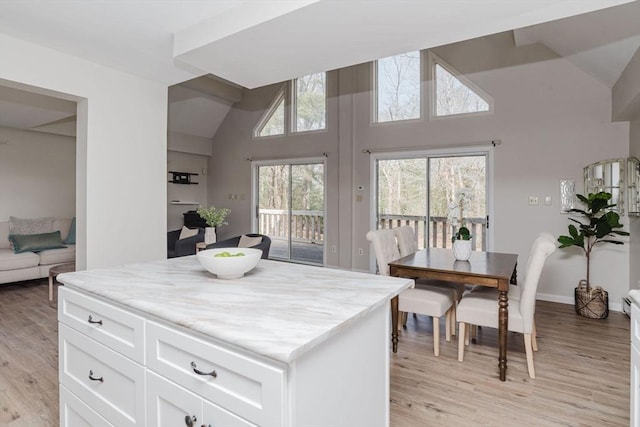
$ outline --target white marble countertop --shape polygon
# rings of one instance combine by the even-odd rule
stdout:
[[[629,291],[629,296],[636,304],[640,305],[640,290],[638,289],[634,289]]]
[[[223,280],[206,271],[193,255],[161,261],[61,274],[57,279],[66,285],[112,300],[280,362],[288,363],[361,317],[384,304],[403,290],[413,285],[413,280],[388,277],[349,271],[266,260],[260,260],[257,267],[240,279]]]

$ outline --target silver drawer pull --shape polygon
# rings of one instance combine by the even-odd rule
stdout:
[[[194,373],[198,374],[199,375],[207,375],[211,376],[215,378],[217,377],[217,374],[215,370],[212,371],[208,373],[198,370],[195,362],[193,360],[191,363],[191,367]]]
[[[197,421],[197,420],[196,416],[192,416],[186,415],[185,418],[185,422],[186,426],[191,427],[193,427],[195,421],[196,423]]]
[[[88,318],[88,323],[93,324],[98,324],[102,325],[103,324],[102,320],[98,320],[98,321],[93,320],[92,316],[90,314]]]
[[[103,377],[97,378],[93,377],[93,372],[91,369],[89,373],[89,378],[90,380],[95,381],[104,382]]]

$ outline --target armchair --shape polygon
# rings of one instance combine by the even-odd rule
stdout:
[[[261,242],[255,245],[249,247],[262,250],[263,252],[262,259],[268,259],[269,252],[271,243],[271,240],[268,236],[260,234],[246,234],[245,236],[251,238],[260,237],[262,238]],[[208,245],[207,245],[206,249],[218,248],[233,247],[238,247],[242,236],[236,236],[231,238],[227,239]]]
[[[204,241],[204,236],[205,232],[204,228],[198,228],[198,233],[195,235],[187,238],[179,239],[180,234],[182,230],[175,230],[167,232],[167,258],[171,258],[191,255],[195,255],[196,251],[196,244]]]

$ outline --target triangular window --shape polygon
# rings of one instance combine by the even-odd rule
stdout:
[[[485,93],[478,87],[439,58],[432,54],[432,64],[433,80],[435,84],[434,92],[433,113],[433,117],[488,112],[493,110],[493,101],[491,97]]]
[[[285,105],[284,101],[285,97],[284,93],[284,89],[281,89],[274,99],[271,105],[267,110],[258,123],[258,124],[254,133],[255,137],[266,137],[271,136],[284,135],[285,131]]]

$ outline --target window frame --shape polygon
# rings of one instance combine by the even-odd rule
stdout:
[[[280,138],[287,135],[287,118],[286,91],[286,84],[283,84],[277,92],[275,97],[273,98],[265,112],[255,126],[253,130],[253,139],[261,139]],[[281,101],[282,102],[284,111],[283,118],[283,132],[275,135],[260,135],[260,133],[273,116]]]
[[[289,128],[291,134],[302,134],[326,132],[328,128],[328,72],[312,73],[307,75],[324,73],[324,112],[325,122],[323,128],[307,130],[297,130],[297,82],[301,77],[293,79],[289,81],[290,99],[290,124]],[[308,75],[302,76],[305,77]]]
[[[453,67],[432,51],[428,51],[427,57],[428,67],[428,85],[429,120],[437,120],[494,114],[494,98],[472,81]],[[489,109],[485,111],[470,112],[444,115],[437,115],[437,92],[436,65],[439,65],[461,82],[463,84],[487,102]]]
[[[378,63],[380,58],[371,62],[370,75],[371,73],[371,92],[373,93],[371,105],[371,125],[376,126],[382,126],[390,124],[424,121],[425,115],[425,107],[424,96],[425,88],[424,84],[425,80],[425,69],[424,64],[425,60],[424,55],[424,50],[411,51],[414,52],[418,52],[419,58],[419,68],[418,72],[419,76],[419,87],[418,91],[419,113],[418,117],[414,118],[394,120],[380,121],[378,112],[379,108],[378,69]],[[399,55],[398,54],[385,57],[386,58]]]

